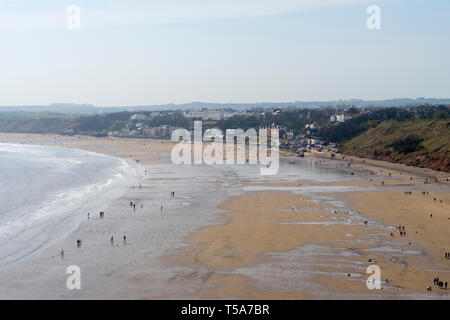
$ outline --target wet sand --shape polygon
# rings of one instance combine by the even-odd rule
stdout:
[[[123,139],[0,134],[0,141],[19,142],[66,146],[135,159],[141,163],[148,174],[143,179],[141,188],[132,188],[127,196],[114,202],[106,212],[105,220],[93,215],[65,239],[26,261],[0,271],[0,298],[63,299],[157,299],[202,298],[223,299],[230,298],[253,299],[327,299],[450,298],[449,292],[433,285],[433,277],[450,280],[450,260],[444,259],[444,252],[450,251],[450,202],[448,184],[425,185],[419,168],[411,181],[412,172],[362,163],[348,167],[345,161],[307,159],[295,160],[333,177],[322,180],[301,176],[302,168],[283,163],[283,174],[265,179],[247,172],[235,172],[226,168],[202,166],[177,167],[170,164],[167,155],[173,145],[168,141],[140,139]],[[78,264],[82,270],[82,290],[68,290],[65,286],[67,265]],[[366,267],[376,263],[382,270],[383,290],[369,290],[366,286]],[[400,236],[397,225],[405,225],[406,236]],[[139,204],[134,213],[129,206],[131,200]],[[78,237],[84,240],[81,249],[74,245]],[[108,243],[113,234],[118,245]],[[63,259],[58,255],[62,247],[66,251]],[[127,234],[127,245],[123,244],[122,236]],[[432,292],[426,291],[426,286],[432,286]],[[170,196],[170,191],[175,191],[175,199]],[[422,190],[429,193],[422,197]],[[405,195],[407,189],[413,195]]]
[[[326,182],[302,179],[291,181],[259,181],[245,180],[243,185],[251,187],[266,187],[266,191],[252,191],[229,199],[220,206],[228,212],[223,215],[223,224],[203,228],[185,240],[193,246],[170,257],[172,264],[183,264],[202,268],[213,275],[203,278],[204,285],[195,293],[203,298],[250,297],[270,297],[274,299],[323,298],[366,299],[406,299],[415,298],[450,299],[449,291],[433,286],[433,278],[438,277],[447,281],[450,277],[450,260],[444,258],[450,247],[450,196],[445,174],[439,172],[423,173],[420,168],[410,168],[406,171],[395,170],[392,166],[384,167],[380,164],[364,166],[364,159],[357,166],[355,158],[349,168],[340,161],[313,160],[316,164],[329,167],[338,166],[350,173],[361,169],[367,173],[352,180]],[[382,278],[382,290],[369,290],[366,285],[367,276],[366,267],[374,264],[380,267]],[[302,190],[310,186],[335,187],[356,187],[356,190],[336,193],[317,192],[313,195],[302,195]],[[431,179],[439,176],[438,183],[424,184],[422,179]],[[375,187],[377,190],[356,191],[360,187]],[[402,236],[397,226],[406,234]],[[298,190],[287,192],[279,189]],[[241,282],[235,281],[239,274]],[[433,291],[425,290],[430,285]],[[245,282],[245,292],[241,289]]]

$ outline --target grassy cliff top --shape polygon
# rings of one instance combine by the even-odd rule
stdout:
[[[409,165],[423,167],[450,172],[450,119],[445,119],[407,120],[402,121],[394,120],[389,120],[381,122],[377,126],[342,144],[342,152],[348,154],[362,157],[399,162]]]

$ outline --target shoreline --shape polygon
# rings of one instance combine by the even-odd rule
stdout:
[[[369,170],[380,173],[385,175],[392,171],[400,175],[404,174],[413,176],[417,178],[426,179],[437,179],[436,183],[450,185],[450,173],[442,171],[437,171],[432,169],[410,166],[400,163],[391,162],[383,160],[377,160],[373,159],[341,154],[332,153],[333,152],[311,152],[305,153],[305,157],[315,157],[332,161],[337,160],[346,162],[358,167],[363,167]],[[296,157],[296,154],[291,152],[287,152],[285,157]],[[330,155],[334,154],[334,158]]]
[[[96,297],[101,299],[116,298],[197,298],[222,299],[226,298],[257,299],[357,298],[364,297],[372,299],[432,297],[448,299],[450,295],[436,291],[429,293],[423,289],[433,275],[447,266],[441,260],[441,251],[450,246],[448,235],[441,236],[446,224],[423,228],[428,221],[415,213],[413,218],[403,221],[402,206],[411,205],[410,210],[432,211],[435,221],[444,217],[450,201],[446,184],[421,185],[420,169],[411,181],[406,173],[386,166],[374,176],[363,175],[375,169],[371,162],[361,163],[354,159],[352,165],[358,169],[352,179],[332,182],[321,182],[294,178],[263,181],[258,180],[240,180],[234,193],[223,193],[236,183],[234,178],[219,177],[213,184],[217,187],[222,184],[223,201],[217,198],[217,213],[200,221],[183,216],[193,223],[174,244],[161,251],[157,259],[137,258],[150,250],[136,244],[135,252],[121,252],[130,259],[137,259],[130,270],[129,262],[113,262],[109,257],[99,253],[99,245],[89,248],[100,254],[101,258],[82,253],[94,260],[88,265],[106,265],[111,271],[116,291]],[[73,241],[78,232],[100,232],[105,228],[134,229],[146,241],[154,241],[138,224],[151,226],[162,217],[152,194],[160,188],[170,188],[173,182],[182,183],[185,178],[173,177],[171,165],[162,165],[164,156],[170,149],[171,143],[154,143],[149,140],[123,142],[114,147],[111,139],[44,136],[20,135],[14,139],[29,139],[34,143],[60,144],[64,146],[74,146],[77,142],[80,147],[110,154],[117,154],[139,161],[150,173],[142,190],[130,190],[128,195],[114,202],[114,222],[105,227],[96,219],[94,227],[81,226],[64,240]],[[366,262],[375,257],[384,272],[392,281],[384,284],[387,290],[380,294],[368,291],[364,283]],[[421,204],[410,200],[402,191],[411,190],[415,194],[423,187],[431,193],[429,200],[442,185],[444,204]],[[10,288],[16,281],[24,284],[31,279],[29,268],[21,268],[11,278],[16,280],[5,280],[5,274],[0,271],[0,282]],[[84,293],[71,293],[63,290],[49,296],[59,298],[92,298],[97,289],[89,286]],[[192,198],[183,200],[172,200],[164,194],[165,201],[171,206],[207,213],[208,209],[197,210]],[[413,234],[391,240],[390,232],[395,232],[395,225],[402,222],[409,230],[420,231],[418,237]],[[144,205],[131,220],[121,210],[126,210],[130,199]],[[337,163],[345,164],[348,159],[323,161],[318,158],[316,166],[328,171]],[[94,271],[91,281],[105,288],[108,275]],[[24,291],[19,287],[12,296],[0,288],[0,298],[19,297]],[[428,234],[441,237],[440,250],[435,250]],[[49,258],[41,259],[36,264],[39,268],[48,267]],[[318,193],[297,194],[311,188],[324,189]],[[273,275],[266,270],[280,271],[280,278],[268,281]],[[57,279],[62,284],[66,278],[62,269]],[[343,212],[346,207],[358,213],[350,216]],[[54,277],[48,273],[45,277],[52,287]],[[331,191],[346,188],[351,191],[335,193]],[[401,266],[402,261],[410,266],[405,272]],[[150,149],[149,153],[141,153],[143,145]],[[308,262],[308,258],[316,262],[320,269]],[[414,242],[414,251],[409,248],[408,241]],[[337,198],[343,205],[342,209],[334,202]],[[349,169],[342,165],[341,171],[349,173]],[[384,257],[395,257],[396,264]],[[150,219],[145,212],[150,204]],[[161,271],[159,275],[152,272],[148,268]],[[259,186],[269,190],[251,190]],[[362,222],[370,218],[368,227]],[[58,261],[58,269],[66,264]],[[197,174],[208,170],[201,167]],[[183,187],[176,194],[184,194]],[[376,245],[382,249],[371,251]],[[186,181],[186,186],[192,185],[192,181]],[[0,141],[5,137],[0,133]],[[383,208],[391,208],[386,213]],[[93,239],[99,238],[93,233]]]
[[[44,145],[55,145],[54,139],[61,140],[56,144],[66,147],[78,140],[92,141],[96,141],[97,143],[76,146],[77,149],[86,150],[106,154],[115,155],[125,159],[129,158],[127,154],[123,152],[119,155],[109,152],[100,146],[96,145],[98,142],[118,140],[118,141],[147,142],[141,144],[148,147],[148,143],[155,142],[167,145],[162,147],[158,147],[152,152],[170,153],[170,148],[174,143],[166,139],[142,138],[138,139],[134,138],[115,137],[113,138],[109,137],[99,138],[87,136],[65,136],[53,134],[4,133],[0,132],[0,142],[9,140],[21,143]],[[372,159],[340,154],[335,154],[335,158],[331,157],[331,152],[310,152],[305,154],[305,158],[314,157],[330,160],[338,160],[342,161],[366,168],[366,169],[375,168],[381,169],[380,174],[386,170],[385,175],[390,171],[400,172],[422,178],[438,178],[437,183],[450,184],[450,182],[441,178],[448,178],[450,181],[450,173],[438,171],[432,169],[408,166],[404,164]],[[280,158],[288,159],[297,158],[297,154],[286,150],[280,149]],[[152,157],[142,157],[142,160],[135,156],[138,161],[143,161],[149,164],[155,163],[161,160],[161,157],[154,156]]]
[[[41,252],[61,240],[78,228],[79,224],[85,219],[85,212],[98,212],[104,210],[118,197],[122,197],[127,193],[130,184],[134,184],[139,178],[139,168],[128,160],[108,155],[75,149],[69,149],[56,146],[48,146],[13,143],[0,143],[5,147],[6,157],[10,154],[31,152],[33,155],[42,153],[51,162],[55,156],[59,159],[55,162],[57,170],[53,175],[49,168],[45,167],[46,174],[40,178],[36,173],[40,170],[39,163],[31,162],[32,175],[27,174],[28,184],[26,188],[31,188],[31,194],[26,190],[22,190],[27,196],[20,199],[21,207],[14,207],[6,211],[11,218],[6,217],[2,229],[5,235],[0,269],[5,269],[13,266]],[[45,192],[35,196],[36,185],[34,181],[48,185],[45,181],[46,176],[52,176],[52,184],[58,184],[58,189],[44,188]],[[20,163],[20,167],[30,165],[19,158],[14,159]],[[83,162],[82,169],[74,169],[78,164]],[[68,183],[62,182],[69,177],[73,179]],[[68,165],[63,164],[66,160]],[[40,184],[38,189],[42,188]]]
[[[0,272],[0,299],[7,299],[133,299],[141,299],[169,297],[179,294],[180,290],[166,287],[165,283],[175,274],[176,270],[168,270],[160,264],[159,258],[167,252],[183,245],[182,239],[202,225],[217,223],[217,215],[205,208],[216,207],[215,201],[223,201],[210,196],[213,190],[223,190],[223,199],[232,191],[226,190],[227,186],[216,185],[213,169],[194,168],[194,173],[186,175],[183,168],[173,166],[167,159],[167,150],[171,149],[171,144],[163,143],[154,144],[150,141],[120,140],[81,138],[61,139],[56,136],[25,136],[13,137],[9,135],[11,139],[5,142],[20,142],[30,144],[59,145],[66,147],[76,147],[83,150],[105,151],[106,154],[123,156],[127,159],[135,160],[144,166],[145,174],[142,186],[130,189],[125,196],[117,199],[105,211],[105,216],[102,220],[97,213],[91,214],[91,218],[81,223],[78,228],[56,244],[46,249],[41,253]],[[82,290],[69,291],[66,287],[66,267],[72,264],[79,265],[84,275],[82,282]],[[140,273],[146,274],[145,279],[153,278],[151,287],[159,286],[160,290],[153,289],[150,293],[137,279],[144,276]],[[129,207],[130,201],[136,203],[136,211]],[[82,245],[77,249],[76,239],[82,239]],[[231,178],[224,176],[221,180],[221,185]],[[169,193],[174,190],[178,196],[172,198]],[[110,235],[114,235],[114,245],[110,244]],[[58,256],[62,248],[65,253],[64,257]],[[122,239],[125,234],[127,238],[126,243]],[[161,203],[165,207],[160,210]]]

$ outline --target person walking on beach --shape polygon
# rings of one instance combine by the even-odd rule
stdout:
[[[60,254],[62,259],[63,257],[64,259],[64,250],[62,249]]]
[[[114,241],[113,237],[112,235],[110,241],[111,245],[113,245]]]
[[[127,239],[125,235],[124,234],[123,240],[125,246],[126,243],[126,239]]]

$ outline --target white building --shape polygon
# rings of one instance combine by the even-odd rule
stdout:
[[[344,121],[348,120],[352,118],[350,116],[346,116],[343,114],[339,115],[336,116],[336,121],[339,122],[346,122]]]
[[[133,121],[145,121],[150,119],[146,116],[147,115],[142,114],[135,114],[131,116],[130,120]]]
[[[208,109],[204,108],[206,109],[196,110],[192,110],[184,113],[184,117],[188,118],[192,118],[204,120],[214,120],[218,121],[224,119],[225,115],[224,111],[222,110],[212,109]]]
[[[278,115],[282,113],[282,110],[280,108],[276,108],[276,107],[272,109],[272,114],[274,115]]]
[[[335,114],[330,117],[330,121],[333,122],[345,122],[347,120],[351,119],[352,117],[344,115],[345,114]]]

